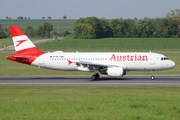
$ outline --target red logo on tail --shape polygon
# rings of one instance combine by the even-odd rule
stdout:
[[[24,42],[28,40],[29,39],[25,40],[20,40],[16,42],[20,42],[15,46],[17,47]]]

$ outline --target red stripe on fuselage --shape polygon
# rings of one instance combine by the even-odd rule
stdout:
[[[44,54],[46,53],[41,51],[35,47],[32,48],[24,49],[16,52],[16,54],[9,55],[8,54],[7,59],[22,63],[30,65],[36,58],[43,54]],[[19,58],[11,57],[12,56],[23,57],[21,58]],[[23,58],[27,58],[29,59],[21,59]]]

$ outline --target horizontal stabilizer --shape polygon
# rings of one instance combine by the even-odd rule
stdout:
[[[21,59],[28,59],[30,58],[16,56],[8,56],[8,57]]]

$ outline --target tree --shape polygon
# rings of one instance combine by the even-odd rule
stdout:
[[[0,40],[2,38],[6,38],[7,37],[3,30],[3,28],[0,22]]]
[[[153,30],[153,24],[151,20],[141,20],[141,22],[140,20],[136,26],[137,33],[138,37],[152,37],[154,31]]]
[[[149,18],[148,17],[144,17],[144,20],[148,20]]]
[[[131,32],[132,25],[133,27],[135,23],[134,20],[130,20],[130,19],[125,20],[121,19],[122,20],[116,19],[114,19],[110,21],[109,25],[112,31],[112,36],[115,37],[130,37],[131,35],[132,30]]]
[[[69,34],[71,34],[67,31],[69,30],[64,30],[62,34],[65,36]]]
[[[50,15],[48,18],[49,19],[51,19]]]
[[[174,21],[178,24],[176,25],[180,25],[180,16],[173,16],[172,19]]]
[[[50,37],[50,31],[54,30],[53,29],[53,26],[49,23],[48,22],[44,22],[43,25],[41,25],[36,29],[35,34],[36,36],[43,37]]]
[[[95,31],[91,25],[82,23],[77,23],[79,24],[74,24],[73,27],[73,38],[88,39],[92,39],[96,38]]]
[[[178,33],[177,28],[178,27],[176,22],[175,21],[174,22],[172,18],[168,18],[164,20],[166,27],[166,36],[164,37],[175,37],[177,34]]]
[[[112,37],[110,36],[112,36],[112,32],[110,26],[109,25],[109,21],[105,19],[99,19],[100,23],[101,29],[102,30],[100,38]]]
[[[55,31],[54,31],[50,34],[53,36],[54,40],[58,40],[58,33]]]
[[[6,38],[5,33],[4,32],[0,30],[0,40],[2,38]]]
[[[29,37],[33,37],[34,35],[34,31],[33,26],[29,25],[27,25],[25,29],[25,34]]]
[[[54,32],[53,30],[52,35],[58,35],[58,34],[55,30]]]
[[[178,32],[176,36],[176,37],[180,37],[180,16],[174,16],[173,15],[172,20],[176,22],[177,26],[177,32]]]
[[[10,19],[7,15],[6,18],[6,19]]]
[[[106,20],[95,18],[97,17],[88,17],[86,18],[81,18],[75,21],[73,25],[73,38],[77,38],[92,39],[98,38],[109,37],[108,34],[109,36],[110,26],[109,28],[108,23]]]
[[[65,15],[64,14],[63,19],[67,19],[67,16]]]
[[[165,37],[166,31],[167,29],[164,22],[164,19],[157,18],[152,20],[153,24],[153,37]]]
[[[24,17],[20,16],[16,18],[19,20],[22,20],[23,18]]]
[[[43,19],[45,19],[44,15],[42,18]]]
[[[180,16],[180,10],[178,9],[174,10],[172,10],[166,14],[166,18],[170,18],[174,16]]]

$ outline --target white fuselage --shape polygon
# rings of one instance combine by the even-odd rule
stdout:
[[[118,66],[123,67],[124,70],[129,71],[149,71],[153,70],[153,71],[170,69],[174,67],[175,63],[167,58],[167,57],[161,54],[154,53],[148,52],[101,52],[97,53],[87,52],[78,53],[68,52],[63,52],[59,51],[59,52],[50,53],[46,53],[38,57],[31,65],[49,69],[61,70],[68,71],[78,71],[76,70],[83,71],[91,71],[90,69],[86,69],[89,67],[78,65],[75,63],[80,61],[93,63],[94,64],[101,64],[109,66]],[[69,64],[68,60],[69,61],[73,62]]]

